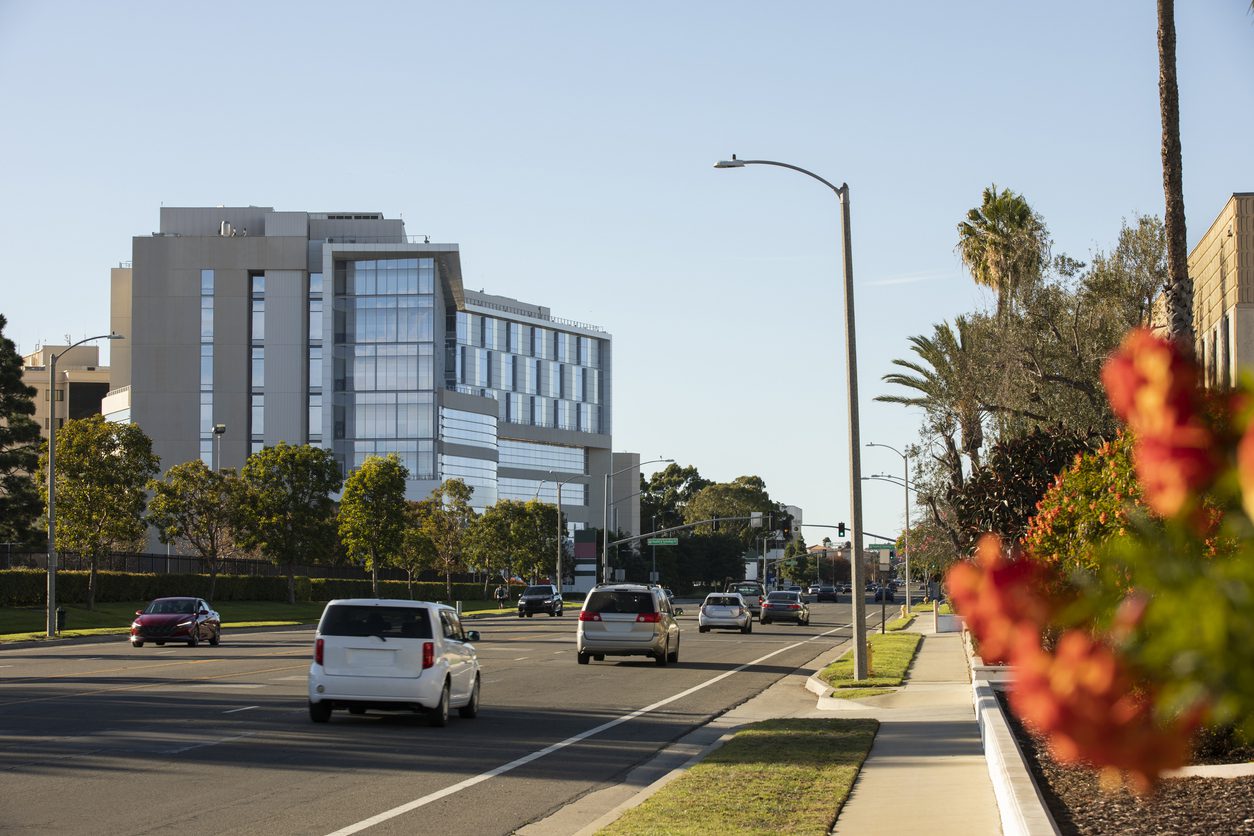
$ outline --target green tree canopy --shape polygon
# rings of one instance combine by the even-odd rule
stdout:
[[[553,573],[555,569],[558,525],[555,505],[534,500],[525,501],[501,500],[486,509],[470,526],[466,540],[467,557],[473,564],[504,577],[534,577]]]
[[[12,340],[2,334],[8,320],[0,314],[0,541],[31,544],[36,538],[36,521],[41,511],[40,493],[32,476],[38,465],[41,437],[38,425],[32,417],[36,410],[34,400],[36,390],[22,382],[23,361]]]
[[[159,470],[159,459],[152,451],[152,442],[137,425],[108,423],[98,414],[86,418],[68,421],[56,431],[56,549],[86,555],[90,565],[88,608],[94,607],[99,558],[115,550],[139,550],[143,541],[145,530],[146,485]],[[47,449],[38,463],[46,503]]]
[[[364,563],[371,573],[373,595],[378,598],[378,567],[396,561],[402,549],[405,518],[405,483],[409,473],[395,453],[385,457],[370,456],[350,474],[344,485],[338,515],[338,528],[340,539],[350,560]]]
[[[780,508],[772,502],[761,478],[756,476],[740,476],[731,482],[711,484],[701,489],[684,507],[684,522],[689,524],[714,518],[750,517],[753,512],[782,515]],[[751,545],[768,533],[763,529],[752,527],[748,520],[720,522],[717,530],[736,535],[744,546]],[[713,524],[705,524],[694,529],[694,533],[701,534],[712,533],[715,529]]]
[[[672,462],[665,468],[655,472],[648,478],[641,475],[640,490],[640,517],[643,526],[647,520],[650,525],[656,517],[658,528],[682,525],[684,521],[684,509],[697,493],[713,482],[700,476],[696,468],[692,466],[684,467]]]
[[[472,489],[460,479],[448,479],[435,489],[429,497],[420,501],[413,511],[418,533],[430,542],[431,548],[432,568],[445,576],[447,600],[452,600],[452,575],[466,567],[467,533],[476,515],[470,504]]]
[[[157,529],[162,542],[187,544],[199,557],[210,576],[209,598],[213,599],[216,588],[216,577],[221,568],[221,560],[237,553],[237,531],[245,494],[243,482],[233,470],[214,472],[199,458],[170,468],[162,480],[151,480],[146,487],[152,496],[148,510],[148,523]]]
[[[246,512],[241,519],[241,542],[287,570],[290,604],[295,602],[294,566],[299,562],[316,562],[332,555],[336,541],[336,527],[331,494],[339,490],[342,482],[338,466],[329,450],[308,445],[290,445],[282,441],[276,446],[263,448],[247,458],[242,475],[247,491]]]

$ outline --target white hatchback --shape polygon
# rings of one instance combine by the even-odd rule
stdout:
[[[328,602],[315,635],[314,662],[310,665],[308,688],[311,721],[327,722],[335,708],[362,715],[367,709],[425,712],[431,725],[446,725],[451,707],[456,707],[462,717],[473,718],[479,713],[480,675],[476,650],[472,643],[481,637],[476,631],[464,631],[455,609],[442,604],[398,599],[341,599]]]
[[[712,628],[737,628],[743,633],[750,633],[752,629],[752,614],[741,595],[734,593],[713,593],[708,595],[700,608],[698,618],[699,632],[707,632]]]

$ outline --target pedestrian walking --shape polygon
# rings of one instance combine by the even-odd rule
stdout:
[[[495,591],[495,596],[498,603],[498,609],[502,609],[505,608],[508,596],[508,592],[503,584],[497,587]]]

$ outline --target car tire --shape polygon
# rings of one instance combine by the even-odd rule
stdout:
[[[136,648],[141,648],[145,645],[143,641],[134,641],[136,642],[132,642],[132,646]]]
[[[521,611],[519,611],[518,614],[518,618],[523,619],[525,614]]]
[[[188,646],[192,648],[198,647],[200,642],[199,632],[193,632],[190,636],[187,642]]]
[[[549,613],[550,617],[555,617],[557,616],[557,612],[551,608]]]
[[[760,624],[764,626],[770,623],[768,619],[762,618],[760,618]]]
[[[699,629],[699,633],[704,633],[708,632],[710,628],[706,626],[699,626],[698,631]]]
[[[667,659],[668,663],[675,664],[679,664],[679,644],[678,641],[675,650],[669,654],[668,653]]]
[[[467,719],[473,719],[478,716],[479,711],[480,693],[480,676],[476,674],[469,701],[465,706],[459,707],[458,711],[460,717]]]
[[[442,689],[440,698],[438,703],[427,711],[427,716],[428,724],[433,727],[443,727],[447,725],[449,717],[449,701],[450,689],[447,680]]]
[[[668,664],[669,656],[669,644],[667,644],[661,652],[660,652],[654,657],[655,663],[658,667],[664,667]]]
[[[590,655],[586,653],[582,652],[577,652],[577,661],[579,665],[584,665],[588,664],[590,659]]]
[[[330,703],[324,701],[320,702],[314,702],[310,701],[309,706],[310,720],[315,723],[325,723],[329,721],[332,713],[332,709]]]
[[[527,618],[529,618],[533,617],[534,614],[530,612],[527,612],[526,615]]]
[[[221,633],[220,629],[214,633],[209,642],[210,646],[219,646],[221,642]]]
[[[564,613],[564,609],[560,607],[556,613],[557,618],[558,617],[563,617]]]

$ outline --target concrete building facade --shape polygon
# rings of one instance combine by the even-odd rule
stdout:
[[[1228,386],[1234,384],[1239,370],[1254,370],[1254,192],[1234,193],[1188,257],[1188,270],[1193,282],[1196,350],[1207,386]]]
[[[56,397],[57,427],[63,426],[66,420],[83,418],[102,412],[102,401],[110,388],[111,368],[99,365],[99,346],[85,344],[66,351],[67,345],[45,345],[33,352],[23,356],[23,383],[36,389],[34,420],[39,424],[43,439],[49,436],[50,398]],[[53,355],[57,355],[56,385],[50,384],[48,366]]]
[[[601,526],[604,475],[611,467],[612,341],[599,327],[556,318],[547,307],[464,289],[459,247],[407,237],[403,223],[374,212],[291,212],[262,207],[211,208],[161,208],[160,231],[133,239],[132,266],[112,271],[112,328],[126,339],[113,344],[113,391],[104,407],[110,417],[137,422],[152,438],[163,467],[197,458],[238,469],[250,453],[281,441],[320,445],[330,449],[346,474],[370,455],[398,454],[410,472],[407,496],[421,499],[446,478],[461,478],[474,489],[472,504],[480,510],[502,498],[556,502],[559,484],[571,531]],[[590,587],[587,567],[581,567],[579,588]],[[214,425],[226,425],[215,441]]]

